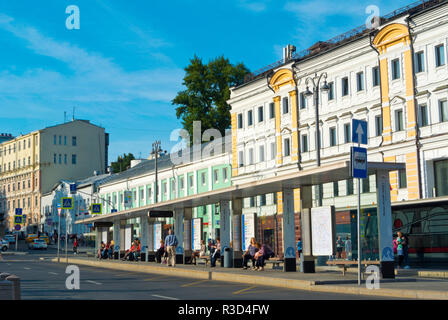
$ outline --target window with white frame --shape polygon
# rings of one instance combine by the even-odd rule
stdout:
[[[442,44],[435,47],[435,63],[436,67],[439,67],[445,65],[445,49],[443,44]]]
[[[239,165],[239,167],[243,167],[244,165],[244,153],[243,151],[239,151],[238,161]]]
[[[265,161],[265,157],[264,155],[265,151],[264,149],[264,145],[260,145],[259,148],[259,162],[263,162]]]
[[[396,131],[400,131],[404,130],[404,125],[403,110],[401,109],[395,111],[395,127]]]
[[[274,160],[276,156],[276,144],[275,142],[271,142],[270,145],[270,152],[271,150],[270,156],[271,154],[270,160]]]
[[[284,141],[284,156],[286,157],[290,156],[290,140],[289,138],[285,138]]]
[[[400,59],[398,58],[393,60],[392,59],[391,66],[392,76],[392,80],[395,80],[400,78]]]
[[[301,134],[301,152],[308,152],[308,136],[307,134],[303,134],[302,136]]]
[[[253,148],[249,148],[248,151],[248,155],[249,159],[248,160],[248,164],[250,165],[254,164],[254,153]]]

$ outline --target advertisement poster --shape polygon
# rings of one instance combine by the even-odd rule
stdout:
[[[334,207],[328,206],[325,207],[311,208],[311,217],[312,239],[312,252],[313,256],[328,256],[334,254]]]
[[[202,219],[200,218],[196,218],[192,220],[192,246],[194,251],[199,250],[201,249],[201,245],[202,223]]]

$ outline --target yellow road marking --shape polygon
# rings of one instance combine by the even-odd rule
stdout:
[[[144,279],[144,281],[149,281],[161,279],[169,277],[167,276],[162,276],[160,277],[155,277]]]
[[[259,293],[263,293],[272,292],[277,290],[279,289],[267,289],[263,290],[249,291],[242,292],[241,294],[248,294]]]
[[[246,291],[256,288],[256,286],[250,286],[250,287],[236,291],[231,294],[235,294],[234,295],[240,294]]]
[[[185,284],[180,287],[187,287],[202,283],[210,280],[207,279],[205,280],[201,280],[186,284]]]

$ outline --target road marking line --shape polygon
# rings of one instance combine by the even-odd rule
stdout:
[[[163,298],[161,299],[176,300],[180,300],[177,298],[170,297],[158,295],[151,295],[154,297]]]
[[[25,267],[24,268],[24,269],[29,270],[31,270],[31,268]]]
[[[245,294],[264,293],[270,292],[277,291],[277,289],[266,289],[264,290],[248,291],[243,292],[240,294]]]
[[[170,276],[160,276],[162,277],[157,277],[147,278],[142,281],[151,281],[161,279],[167,278]]]
[[[246,291],[256,288],[256,286],[250,286],[250,287],[236,291],[231,294],[235,294],[234,295],[240,294]]]
[[[187,287],[202,283],[210,280],[207,279],[205,280],[201,280],[186,284],[185,284],[180,287]]]
[[[49,274],[58,275],[58,273],[53,272],[49,272]]]
[[[90,280],[86,280],[86,282],[93,283],[93,284],[102,285],[101,283]]]

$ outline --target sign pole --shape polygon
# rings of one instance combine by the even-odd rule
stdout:
[[[68,249],[67,251],[68,245],[68,213],[67,211],[69,210],[65,210],[65,229],[66,233],[65,242],[65,251],[66,259],[66,263],[68,263]]]
[[[16,238],[15,247],[15,251],[19,250],[18,249],[18,232],[16,232]]]
[[[361,265],[362,253],[361,255],[362,249],[361,243],[360,226],[360,204],[361,192],[360,186],[361,180],[362,179],[358,178],[358,196],[357,215],[357,223],[358,243],[358,284],[360,287],[361,283]]]
[[[61,234],[60,229],[60,225],[61,215],[59,210],[58,208],[58,213],[59,217],[58,222],[58,233],[57,240],[58,244],[57,249],[57,254],[58,264],[60,261],[60,238]]]

